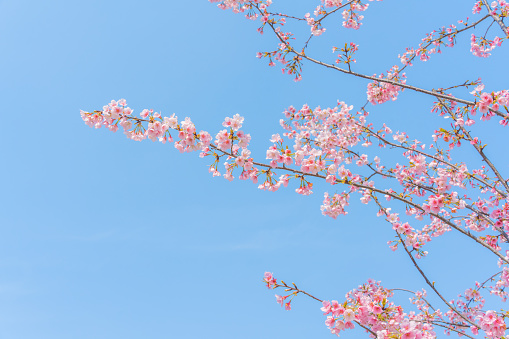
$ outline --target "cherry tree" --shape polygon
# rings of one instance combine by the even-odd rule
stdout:
[[[105,127],[114,132],[121,129],[128,138],[137,141],[148,139],[154,142],[172,143],[179,152],[197,152],[210,163],[209,170],[212,176],[251,181],[261,190],[274,191],[294,186],[297,194],[306,195],[314,193],[318,182],[323,182],[331,188],[323,193],[322,214],[335,219],[348,213],[350,203],[354,200],[377,206],[380,223],[385,222],[394,232],[394,238],[386,240],[391,250],[404,252],[411,265],[423,279],[423,290],[413,291],[404,288],[384,286],[382,282],[370,280],[353,289],[341,300],[321,299],[310,292],[278,279],[269,271],[261,278],[268,288],[277,290],[276,301],[287,310],[291,310],[293,298],[300,295],[320,302],[326,327],[335,335],[359,325],[370,337],[415,339],[432,338],[443,332],[471,338],[478,337],[501,338],[505,336],[507,312],[499,306],[508,298],[509,274],[509,234],[509,183],[498,163],[506,161],[505,156],[491,159],[481,136],[474,133],[474,125],[489,124],[502,135],[509,121],[509,89],[487,90],[481,78],[444,88],[423,88],[413,85],[406,73],[414,63],[423,62],[456,45],[457,39],[470,40],[470,53],[479,58],[487,58],[509,38],[509,30],[503,20],[509,15],[509,2],[480,0],[473,3],[473,16],[434,30],[422,38],[417,45],[396,53],[400,62],[380,74],[370,75],[356,71],[356,55],[362,49],[355,41],[332,46],[333,58],[318,58],[308,52],[311,43],[325,35],[328,23],[341,21],[343,29],[362,30],[363,14],[371,6],[384,5],[356,0],[323,0],[302,15],[275,10],[271,0],[208,0],[224,10],[230,10],[258,23],[260,34],[271,35],[276,43],[273,50],[257,52],[256,56],[272,66],[280,65],[282,72],[296,81],[302,80],[307,62],[343,75],[361,78],[366,82],[366,103],[357,108],[345,101],[338,101],[335,107],[289,107],[284,110],[279,132],[273,133],[265,159],[255,159],[250,152],[251,135],[241,129],[245,119],[238,114],[224,119],[221,130],[215,134],[198,129],[190,118],[179,119],[176,115],[165,116],[151,109],[144,109],[137,115],[124,99],[114,100],[97,111],[81,111],[81,117],[88,126],[98,128]],[[471,288],[460,292],[454,300],[447,300],[439,282],[434,282],[419,264],[428,255],[427,244],[450,231],[469,240],[473,249],[488,252],[499,268],[490,275],[471,282]],[[431,112],[445,119],[428,140],[418,140],[403,131],[394,131],[385,123],[379,126],[370,122],[369,108],[386,103],[412,92],[432,98]],[[396,304],[392,297],[399,292],[411,295],[409,307]],[[470,152],[470,158],[480,160],[483,164],[461,162],[460,152]],[[401,164],[386,160],[389,154],[396,154],[406,160]],[[291,30],[309,27],[307,36],[295,36]],[[484,27],[483,35],[476,35],[475,27]]]

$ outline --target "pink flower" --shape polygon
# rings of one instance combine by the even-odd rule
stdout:
[[[325,321],[325,325],[330,328],[334,327],[334,326],[336,319],[332,316],[328,316],[326,320]]]
[[[346,310],[345,310],[343,315],[345,322],[349,322],[355,320],[355,314],[353,310],[352,309],[348,309]]]
[[[323,301],[322,304],[321,311],[325,312],[324,313],[324,315],[326,315],[330,313],[331,313],[331,305],[329,301]]]
[[[344,309],[343,306],[338,303],[338,301],[334,300],[331,303],[331,309],[333,316],[337,317],[338,316],[342,315],[344,313]]]
[[[493,100],[493,99],[491,95],[487,93],[482,93],[481,96],[481,101],[489,105],[492,104]]]
[[[147,118],[149,114],[149,110],[148,109],[144,109],[140,114],[141,117],[145,119]]]
[[[383,311],[382,307],[378,305],[374,305],[373,308],[373,313],[378,314],[382,313]]]
[[[275,288],[277,281],[270,272],[265,272],[263,281],[266,283],[268,288],[271,289]]]
[[[281,305],[282,307],[284,303],[284,300],[288,297],[286,296],[281,296],[276,294],[275,296],[277,300],[277,303]]]
[[[348,321],[344,323],[344,325],[346,329],[354,329],[355,327],[356,326],[352,323],[354,322]]]

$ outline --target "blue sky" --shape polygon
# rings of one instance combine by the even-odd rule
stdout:
[[[171,146],[145,141],[140,143],[127,140],[123,134],[91,129],[82,122],[78,111],[99,109],[111,100],[124,98],[137,113],[146,108],[193,119],[198,128],[216,134],[225,116],[244,115],[244,131],[251,133],[253,154],[262,161],[272,133],[283,133],[279,125],[282,110],[291,105],[334,106],[338,99],[358,107],[365,103],[366,82],[305,64],[302,82],[296,83],[254,56],[256,52],[272,50],[276,39],[267,32],[261,37],[256,31],[259,25],[232,13],[219,10],[207,1],[58,1],[0,0],[0,93],[2,117],[0,181],[0,338],[264,338],[330,338],[317,302],[299,296],[288,313],[275,304],[274,291],[267,290],[260,281],[265,270],[324,299],[342,299],[345,293],[372,277],[390,287],[417,289],[425,286],[402,251],[393,254],[385,243],[394,237],[388,225],[374,216],[376,208],[352,202],[347,216],[334,220],[322,216],[319,208],[326,186],[318,185],[313,196],[298,196],[292,187],[275,193],[260,191],[251,183],[213,178],[206,169],[210,163],[194,154],[180,154]],[[339,18],[331,18],[326,34],[312,43],[312,54],[331,60],[330,46],[355,41],[360,45],[357,70],[369,74],[380,73],[390,68],[407,46],[414,46],[431,30],[471,16],[471,2],[453,0],[445,2],[372,2],[360,32],[341,29]],[[469,53],[469,34],[458,39],[458,46],[408,70],[408,82],[425,88],[444,87],[481,77],[490,91],[508,86],[498,67],[509,58],[505,47],[495,50],[491,59],[478,59]],[[488,254],[463,250],[471,244],[450,234],[430,245],[430,255],[422,265],[452,298],[497,267],[483,264]],[[443,120],[429,113],[432,99],[405,91],[396,102],[368,108],[375,123],[387,122],[394,130],[403,130],[425,142]],[[478,130],[494,132],[485,137],[491,156],[503,154],[501,129],[494,120]],[[300,15],[313,10],[319,2],[274,1],[276,9]],[[498,158],[499,164],[507,173],[507,159]],[[352,338],[362,334],[351,332],[342,335]],[[477,273],[469,268],[474,261]]]

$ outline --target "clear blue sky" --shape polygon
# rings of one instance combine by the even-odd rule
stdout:
[[[146,108],[193,119],[198,128],[216,134],[224,117],[238,113],[245,117],[244,130],[252,135],[253,154],[262,161],[272,133],[283,133],[279,125],[280,113],[290,105],[333,106],[338,99],[358,107],[364,104],[366,82],[305,64],[303,81],[298,83],[255,57],[256,52],[270,50],[276,41],[270,34],[258,35],[256,24],[206,1],[138,1],[0,0],[0,107],[3,127],[0,136],[0,338],[266,338],[330,338],[317,302],[298,296],[290,313],[276,305],[274,295],[260,283],[265,270],[324,299],[342,299],[345,293],[370,278],[381,280],[387,287],[420,288],[425,285],[402,252],[392,253],[385,243],[394,237],[389,225],[374,216],[376,209],[353,201],[348,216],[334,220],[322,216],[319,209],[326,187],[318,185],[313,196],[301,197],[291,188],[274,193],[260,191],[251,183],[213,178],[206,169],[210,163],[194,154],[181,154],[171,146],[145,141],[140,143],[127,140],[123,134],[91,129],[83,124],[78,111],[99,109],[110,100],[124,98],[137,113]],[[311,45],[314,55],[331,59],[330,46],[355,41],[360,45],[357,70],[370,74],[383,72],[399,61],[396,56],[408,46],[414,46],[431,30],[471,16],[472,1],[373,2],[358,33],[341,29],[339,17],[330,19],[326,34]],[[507,87],[507,72],[496,65],[506,64],[509,56],[505,45],[486,61],[469,54],[469,34],[459,38],[458,46],[408,70],[408,82],[425,88],[446,87],[482,76],[490,91]],[[453,249],[443,249],[446,239],[430,246],[430,257],[422,262],[451,298],[496,268],[480,265],[479,272],[467,271],[468,261],[483,263],[485,252],[467,253],[461,248],[471,244],[458,238]],[[376,123],[387,121],[390,126],[427,142],[435,127],[444,122],[429,113],[432,99],[406,91],[397,102],[369,108]],[[497,131],[486,138],[492,155],[507,154],[500,145],[503,131],[494,120],[484,129]],[[320,1],[290,7],[294,1],[274,0],[275,8],[299,15],[313,10]],[[352,338],[364,335],[352,331],[342,336]],[[501,158],[499,164],[507,172],[507,159]]]

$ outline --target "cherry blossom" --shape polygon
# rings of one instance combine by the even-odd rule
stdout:
[[[372,75],[356,73],[354,53],[362,53],[357,43],[348,41],[332,48],[335,61],[317,60],[309,50],[312,41],[323,38],[332,29],[361,29],[368,3],[357,0],[324,0],[300,16],[274,12],[272,0],[209,0],[221,9],[241,13],[258,24],[258,31],[272,33],[276,41],[274,49],[256,54],[257,58],[268,60],[269,67],[281,63],[283,73],[292,75],[296,81],[302,79],[303,63],[309,62],[342,74],[365,79],[367,103],[360,108],[340,101],[329,107],[303,105],[300,109],[292,106],[285,109],[280,124],[282,131],[273,133],[264,153],[265,159],[254,159],[250,151],[251,135],[242,129],[245,118],[238,114],[226,117],[215,134],[199,129],[189,117],[180,120],[175,114],[166,116],[152,109],[142,109],[138,115],[129,107],[125,99],[113,100],[97,111],[79,111],[85,124],[97,130],[103,126],[113,132],[122,129],[128,139],[172,144],[179,152],[196,152],[209,161],[209,173],[227,180],[251,180],[259,189],[272,192],[286,188],[294,189],[297,194],[308,195],[318,192],[324,197],[320,209],[323,215],[335,219],[347,214],[350,205],[363,204],[374,206],[380,219],[394,235],[385,241],[391,249],[406,255],[429,290],[413,291],[398,287],[389,288],[374,280],[369,280],[341,297],[322,300],[292,284],[279,281],[269,272],[264,272],[263,283],[270,289],[282,289],[284,293],[275,295],[277,302],[288,311],[299,293],[320,302],[326,328],[333,334],[360,327],[374,338],[400,338],[409,339],[436,338],[438,330],[463,336],[505,337],[507,312],[498,303],[507,301],[509,282],[509,184],[496,162],[488,157],[483,135],[477,135],[472,125],[487,124],[494,118],[500,119],[492,128],[505,128],[509,123],[509,89],[491,89],[479,79],[446,88],[427,89],[414,86],[404,70],[416,60],[427,61],[451,47],[470,30],[470,53],[485,59],[497,51],[509,34],[503,19],[509,17],[509,3],[505,1],[475,1],[472,11],[477,21],[462,20],[434,30],[397,57],[403,66],[395,65],[385,72]],[[419,264],[428,256],[429,244],[448,233],[468,239],[473,248],[486,252],[498,268],[491,276],[474,281],[454,299],[445,299],[439,283],[430,280]],[[394,131],[385,123],[375,124],[370,117],[369,105],[381,105],[409,92],[414,92],[434,99],[430,112],[444,118],[427,140],[419,140],[405,131]],[[302,45],[289,30],[289,22],[305,25],[307,34]],[[459,147],[484,165],[478,166],[463,162],[456,152]],[[394,293],[410,294],[410,307],[394,303]],[[487,26],[483,36],[473,34],[472,30],[481,25]],[[388,152],[400,159],[394,164],[385,158]],[[433,295],[440,305],[433,305],[428,299],[428,292]],[[337,18],[336,27],[328,26],[330,18]]]

